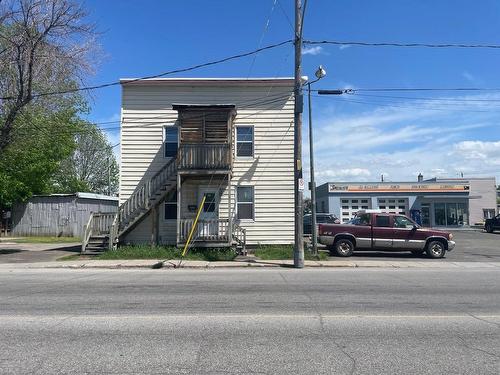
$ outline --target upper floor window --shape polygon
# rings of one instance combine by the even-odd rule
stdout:
[[[252,126],[236,126],[236,135],[237,141],[236,148],[237,146],[236,153],[237,156],[248,157],[252,157],[254,150],[254,137],[253,130],[254,130]]]
[[[167,157],[175,157],[177,156],[178,144],[178,127],[176,126],[166,126],[165,129],[164,152],[164,156]]]

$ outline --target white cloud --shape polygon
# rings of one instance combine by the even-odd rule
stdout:
[[[315,120],[315,154],[316,180],[318,185],[328,181],[379,181],[382,173],[386,181],[416,181],[418,173],[422,173],[424,178],[441,177],[456,177],[463,173],[465,177],[496,176],[500,184],[500,128],[497,124],[500,116],[497,103],[483,100],[488,99],[500,100],[500,93],[486,95],[470,95],[453,98],[465,100],[413,101],[395,102],[385,101],[386,105],[368,111],[366,106],[357,106],[337,100],[319,102],[328,104],[322,108],[316,103],[318,116]],[[304,152],[305,178],[308,179],[308,141],[306,132],[303,146]]]
[[[312,47],[307,47],[303,48],[302,53],[304,55],[318,55],[323,53],[323,48],[320,46],[314,46]]]
[[[343,44],[339,46],[339,49],[342,50],[346,49],[351,47],[351,45],[347,44]]]

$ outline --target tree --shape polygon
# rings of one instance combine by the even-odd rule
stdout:
[[[0,0],[0,155],[11,144],[13,128],[17,118],[32,104],[45,103],[46,107],[56,111],[60,108],[49,107],[58,104],[58,100],[54,101],[45,93],[65,91],[71,95],[82,81],[85,74],[90,72],[90,52],[95,51],[95,33],[93,25],[83,22],[86,14],[81,5],[71,0]]]
[[[73,193],[78,191],[99,193],[106,194],[116,194],[118,191],[118,165],[114,155],[112,145],[107,140],[103,133],[93,124],[83,121],[79,123],[79,128],[75,138],[76,148],[70,156],[62,161],[59,169],[54,178],[54,189],[56,192],[69,193]]]
[[[70,156],[75,147],[75,135],[78,128],[78,120],[77,115],[79,108],[75,102],[66,102],[57,104],[63,109],[56,112],[48,112],[45,108],[32,105],[16,118],[12,131],[10,144],[0,156],[0,207],[10,207],[15,201],[22,201],[34,194],[50,193],[52,189],[52,177],[59,168],[60,162]]]

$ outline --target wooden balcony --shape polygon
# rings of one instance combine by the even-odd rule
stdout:
[[[212,173],[218,171],[223,172],[227,172],[231,171],[232,165],[232,157],[230,144],[218,144],[203,143],[199,144],[181,144],[178,151],[178,165],[177,167],[179,172],[190,173],[202,172],[204,171]]]
[[[191,241],[197,246],[202,246],[229,245],[231,240],[230,227],[229,219],[207,219],[205,220],[199,220]],[[180,219],[179,222],[180,225],[179,238],[178,242],[183,245],[187,240],[195,219]]]

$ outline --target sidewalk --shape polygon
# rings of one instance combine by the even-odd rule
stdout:
[[[458,269],[483,268],[496,268],[500,269],[500,262],[441,262],[437,260],[415,261],[390,261],[386,260],[380,261],[356,260],[357,261],[345,260],[330,260],[326,261],[305,261],[305,268],[454,268]],[[75,261],[41,262],[35,263],[12,263],[0,264],[0,270],[17,269],[137,269],[150,269],[161,261],[157,260],[79,260]],[[196,261],[182,261],[179,267],[179,260],[174,260],[163,263],[163,267],[156,267],[154,268],[171,269],[179,268],[188,269],[206,269],[229,268],[274,268],[278,267],[289,268],[293,268],[293,260],[269,260],[265,261],[257,260],[247,261],[249,260],[220,262]]]

